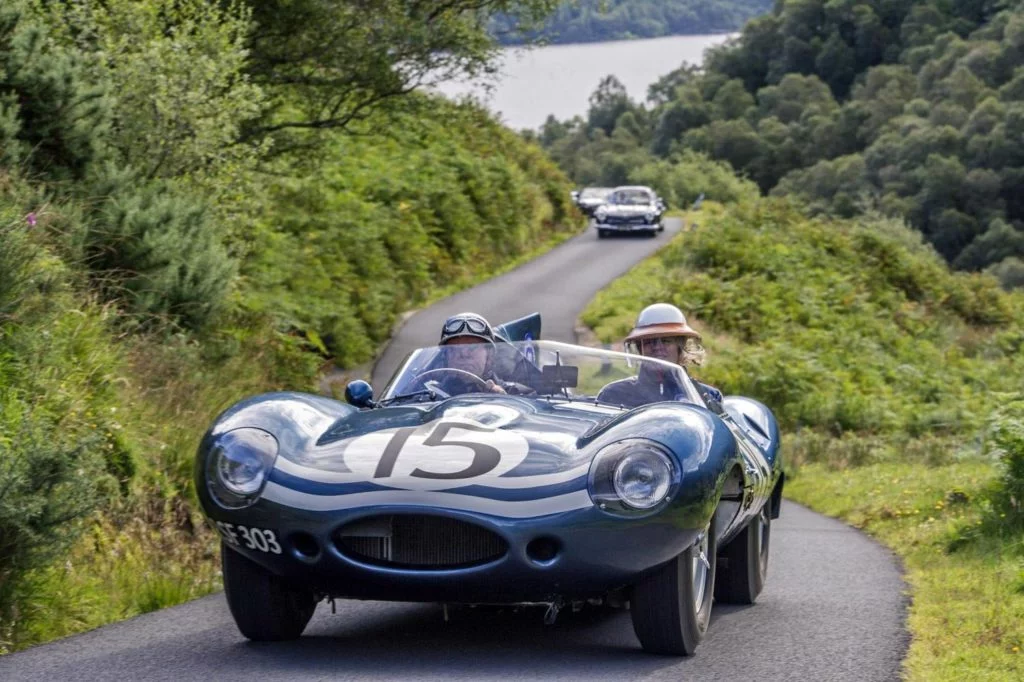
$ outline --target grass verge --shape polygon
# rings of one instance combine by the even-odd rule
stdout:
[[[901,556],[912,599],[907,622],[913,640],[903,666],[908,679],[934,682],[972,680],[1024,680],[1024,553],[1019,535],[983,532],[989,507],[988,494],[999,473],[991,461],[968,459],[939,466],[891,462],[838,470],[820,462],[803,466],[787,486],[787,496],[820,512],[843,520],[873,536]]]

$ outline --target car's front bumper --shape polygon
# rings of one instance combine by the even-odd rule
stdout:
[[[551,600],[555,597],[588,598],[634,583],[642,571],[665,563],[695,541],[697,528],[684,528],[683,515],[671,506],[658,515],[644,519],[616,518],[595,508],[561,513],[530,519],[510,519],[475,513],[420,507],[378,507],[340,512],[304,512],[263,501],[248,510],[224,513],[218,527],[230,526],[236,536],[230,546],[274,573],[335,597],[403,601],[442,601],[454,603],[509,603]],[[453,569],[414,569],[387,567],[355,559],[336,540],[336,530],[358,518],[392,514],[428,514],[466,521],[497,534],[508,544],[503,556],[485,564]],[[252,529],[272,532],[281,550],[280,554],[246,547],[239,526],[252,536]],[[529,546],[541,537],[556,544],[558,553],[550,560],[539,560]],[[309,538],[314,539],[318,550],[311,556]]]
[[[595,222],[594,227],[599,230],[606,232],[620,232],[624,233],[641,232],[655,232],[661,229],[661,222],[647,223],[607,223]]]

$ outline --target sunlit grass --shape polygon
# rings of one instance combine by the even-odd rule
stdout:
[[[787,496],[814,509],[842,519],[876,537],[901,557],[912,597],[907,624],[913,639],[904,665],[908,679],[925,681],[1024,680],[1024,538],[1000,530],[998,516],[988,504],[988,493],[999,474],[994,462],[978,458],[931,467],[920,463],[881,463],[839,470],[822,463],[804,465],[787,485]]]
[[[184,602],[221,588],[216,536],[196,514],[179,502],[154,503],[147,508],[135,507],[96,517],[63,561],[30,574],[22,584],[16,620],[0,636],[0,653],[6,653]]]

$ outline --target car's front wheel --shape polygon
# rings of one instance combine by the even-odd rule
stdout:
[[[713,518],[693,545],[668,563],[643,577],[633,590],[630,606],[634,630],[644,650],[652,653],[672,655],[692,655],[706,632],[711,614],[716,570],[717,546]]]
[[[608,231],[600,228],[597,229],[597,234],[599,239],[603,239],[607,237],[608,235]]]
[[[237,626],[244,636],[254,641],[275,641],[295,639],[300,636],[311,618],[315,609],[317,600],[313,592],[295,587],[222,543],[221,552],[223,579],[228,604]]]
[[[748,524],[722,551],[715,591],[715,598],[722,603],[741,604],[753,604],[763,588],[767,572],[771,523],[769,502],[764,505],[757,515]]]

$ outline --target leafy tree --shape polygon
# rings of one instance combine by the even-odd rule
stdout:
[[[632,104],[625,87],[615,76],[610,75],[603,78],[589,99],[588,127],[592,129],[600,129],[609,135],[614,131],[616,123],[622,115],[631,109]]]
[[[26,2],[15,0],[0,7],[0,144],[0,160],[11,165],[23,165],[33,172],[55,180],[79,180],[85,177],[91,164],[103,158],[110,117],[110,101],[102,84],[90,79],[81,56],[54,44],[43,27],[30,20]]]
[[[292,130],[348,129],[356,121],[366,121],[372,110],[389,110],[418,101],[403,97],[410,91],[456,77],[475,77],[489,73],[498,49],[487,28],[489,19],[499,13],[530,23],[553,10],[556,0],[453,0],[441,3],[426,3],[412,0],[246,0],[256,27],[249,35],[249,72],[255,83],[269,90],[269,110],[247,130],[250,138]]]

